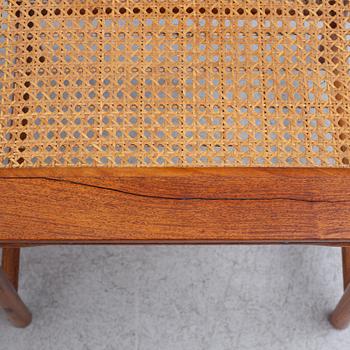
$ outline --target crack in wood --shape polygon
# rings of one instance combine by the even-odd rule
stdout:
[[[298,198],[288,197],[273,197],[269,198],[249,197],[183,197],[162,196],[152,195],[145,194],[127,191],[115,188],[100,186],[82,182],[59,178],[49,177],[32,177],[24,176],[22,177],[0,177],[0,179],[11,180],[42,180],[60,182],[68,183],[70,184],[99,189],[107,191],[116,192],[121,194],[144,198],[163,200],[190,201],[290,201],[312,203],[350,203],[350,199],[348,200],[319,200]]]

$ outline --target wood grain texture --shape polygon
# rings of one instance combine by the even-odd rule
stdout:
[[[193,197],[214,198],[261,198],[261,199],[278,197],[305,200],[349,200],[350,169],[294,168],[64,168],[54,167],[56,168],[26,169],[0,169],[0,179],[27,178],[60,179],[108,189],[159,197],[189,198]]]
[[[2,248],[2,268],[4,272],[7,276],[9,280],[17,291],[18,289],[19,274],[20,262],[20,248],[14,248],[4,247],[6,248]]]
[[[247,242],[319,242],[350,243],[350,171],[345,169],[265,169],[261,168],[149,169],[56,168],[48,169],[0,170],[0,242],[5,243],[17,242],[66,243],[72,242],[119,243],[191,242],[195,243],[208,242],[222,243]]]

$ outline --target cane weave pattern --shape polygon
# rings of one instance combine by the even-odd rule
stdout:
[[[93,166],[128,167],[132,166],[173,167],[221,166],[349,167],[350,153],[350,9],[349,0],[69,0],[0,0],[0,167]]]

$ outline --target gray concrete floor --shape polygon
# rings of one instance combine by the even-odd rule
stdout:
[[[0,313],[0,348],[6,350],[115,350],[218,350],[235,349],[284,350],[288,349],[309,350],[342,350],[350,348],[350,330],[338,332],[332,329],[327,321],[327,315],[338,300],[342,291],[340,249],[336,248],[293,246],[132,246],[89,247],[71,246],[67,247],[47,247],[27,248],[23,250],[20,290],[22,296],[34,314],[33,324],[25,330],[14,329],[6,323],[4,313]]]

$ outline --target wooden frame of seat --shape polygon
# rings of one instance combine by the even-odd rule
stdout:
[[[0,243],[4,248],[0,281],[0,305],[5,308],[13,325],[22,326],[28,325],[31,319],[29,312],[19,298],[16,292],[19,262],[19,247],[28,245],[55,244],[169,244],[173,243],[190,244],[239,244],[243,243],[272,244],[278,243],[317,244],[343,247],[344,286],[348,285],[350,278],[350,218],[350,172],[346,169],[248,168],[134,168],[130,169],[80,168],[49,168],[45,169],[0,169]],[[332,324],[339,329],[346,327],[350,322],[350,287],[346,287],[344,296],[330,318]]]

